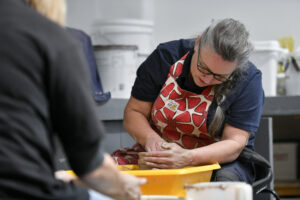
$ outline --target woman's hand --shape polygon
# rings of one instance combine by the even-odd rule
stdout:
[[[155,134],[152,135],[147,137],[147,139],[145,145],[145,150],[148,152],[157,151],[161,151],[165,149],[162,148],[162,144],[166,142],[160,137],[160,136],[155,133]]]
[[[121,182],[123,182],[123,188],[119,188],[120,194],[119,192],[118,196],[115,196],[115,199],[122,200],[126,199],[131,200],[136,200],[141,198],[141,195],[140,186],[146,183],[146,179],[144,178],[139,178],[126,173],[121,172],[120,175]],[[123,190],[123,193],[121,193],[121,190]]]
[[[190,150],[186,149],[185,149],[181,147],[175,143],[169,143],[163,142],[165,143],[161,143],[160,149],[162,149],[163,150],[156,151],[146,152],[144,157],[144,161],[147,166],[155,168],[164,169],[171,169],[182,168],[188,166],[190,166],[193,160],[193,157]]]
[[[124,173],[119,171],[115,164],[113,160],[109,155],[105,154],[104,160],[101,166],[100,166],[91,172],[81,177],[80,178],[83,183],[88,187],[97,191],[113,198],[117,200],[140,200],[141,196],[140,186],[146,183],[146,178],[139,178],[129,174]]]

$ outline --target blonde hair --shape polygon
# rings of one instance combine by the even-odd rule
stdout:
[[[27,1],[31,7],[32,7],[42,14],[43,15],[62,26],[66,25],[65,24],[66,12],[66,5],[65,0],[27,0]]]

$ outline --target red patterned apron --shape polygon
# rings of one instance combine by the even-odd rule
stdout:
[[[192,149],[208,145],[216,141],[208,133],[206,125],[208,110],[211,104],[214,95],[212,86],[207,87],[201,94],[198,94],[181,89],[176,81],[176,80],[182,72],[184,62],[187,54],[181,58],[181,59],[171,66],[167,79],[153,105],[151,113],[152,126],[161,137],[168,142],[174,142],[187,149]],[[137,164],[138,158],[137,152],[145,151],[141,145],[135,144],[131,149],[127,148],[118,150],[113,153],[113,156],[118,164]]]

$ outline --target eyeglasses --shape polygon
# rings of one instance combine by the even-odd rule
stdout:
[[[200,58],[199,60],[200,54],[200,45],[199,43],[198,50],[197,65],[197,69],[202,73],[206,75],[212,75],[214,79],[221,82],[225,82],[229,80],[230,79],[230,75],[222,75],[214,73],[208,68],[200,64]]]

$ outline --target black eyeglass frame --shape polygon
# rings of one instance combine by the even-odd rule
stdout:
[[[221,82],[225,82],[230,80],[231,73],[227,78],[226,76],[214,73],[208,68],[200,64],[200,58],[199,60],[200,54],[200,43],[199,41],[198,47],[197,64],[197,69],[202,73],[206,75],[212,75],[214,79]]]

